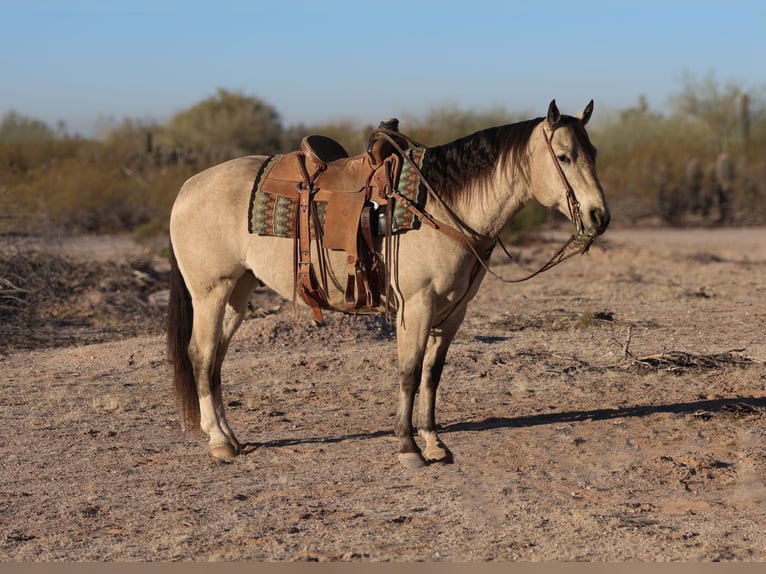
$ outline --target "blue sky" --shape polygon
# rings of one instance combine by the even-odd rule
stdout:
[[[553,97],[567,113],[576,113],[593,97],[598,111],[627,108],[644,95],[652,108],[663,111],[670,96],[680,91],[684,72],[701,79],[711,72],[722,83],[733,79],[745,89],[766,85],[766,3],[761,0],[624,1],[580,0],[563,1],[415,0],[359,1],[258,0],[0,0],[0,115],[12,110],[50,123],[65,122],[69,130],[90,136],[100,119],[162,121],[224,88],[260,98],[275,107],[286,125],[348,119],[373,123],[385,117],[421,117],[431,108],[449,105],[480,111],[499,106],[511,112],[540,116]]]

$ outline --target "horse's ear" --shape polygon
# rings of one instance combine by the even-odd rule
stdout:
[[[556,105],[555,99],[550,102],[546,118],[549,129],[555,129],[561,117],[560,111],[558,109]]]
[[[594,101],[591,99],[589,103],[588,103],[583,111],[580,116],[580,119],[583,125],[587,124],[592,114],[594,106]]]

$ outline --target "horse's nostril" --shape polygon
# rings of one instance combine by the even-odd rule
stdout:
[[[591,219],[595,227],[599,233],[603,233],[609,225],[610,219],[610,212],[607,210],[596,209],[592,209],[590,213]]]

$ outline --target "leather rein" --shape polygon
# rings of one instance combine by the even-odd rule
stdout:
[[[479,253],[480,248],[470,236],[466,227],[439,196],[424,176],[419,166],[412,164],[422,183],[429,193],[444,209],[449,215],[455,227],[450,226],[438,220],[423,210],[419,210],[408,200],[398,194],[392,186],[392,194],[404,202],[405,207],[416,211],[416,215],[424,222],[467,247],[484,269],[496,278],[506,283],[516,283],[528,280],[577,254],[586,254],[595,238],[584,234],[584,225],[580,211],[580,204],[553,150],[552,143],[555,127],[549,136],[545,135],[546,146],[564,187],[571,221],[576,224],[577,230],[542,267],[528,275],[518,279],[509,279],[501,276],[489,267],[488,262],[495,245],[499,244],[509,258],[514,259],[497,235],[490,246],[483,255]],[[380,127],[377,132],[391,143],[398,152],[403,155],[404,151],[393,136],[403,137],[417,147],[424,147],[400,132]],[[577,248],[568,252],[571,246]]]

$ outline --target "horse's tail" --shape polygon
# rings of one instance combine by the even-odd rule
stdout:
[[[190,293],[180,272],[171,243],[170,248],[170,261],[171,265],[167,331],[167,356],[174,369],[173,383],[178,406],[183,415],[183,423],[185,430],[193,430],[199,428],[200,416],[198,394],[191,361],[188,352],[188,348],[192,333],[193,311]]]

